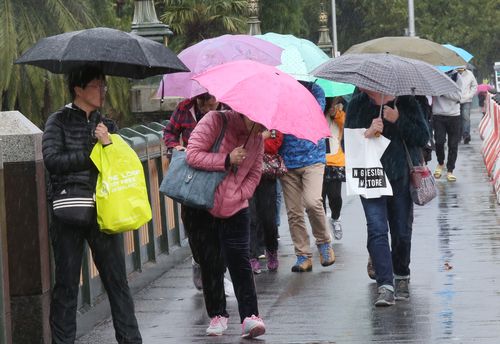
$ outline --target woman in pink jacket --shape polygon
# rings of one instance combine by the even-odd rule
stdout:
[[[223,120],[221,112],[211,111],[204,116],[191,134],[187,149],[187,163],[194,168],[211,171],[228,171],[227,175],[215,191],[214,208],[207,210],[189,208],[186,218],[192,220],[184,224],[193,255],[201,268],[204,298],[208,315],[211,319],[210,324],[206,331],[208,335],[222,335],[227,328],[228,318],[224,288],[224,276],[225,266],[229,269],[238,303],[243,337],[251,338],[261,335],[265,332],[265,326],[259,316],[255,286],[250,262],[249,249],[250,216],[248,206],[248,202],[261,178],[263,150],[262,126],[250,120],[242,114],[232,111],[222,111],[227,120],[225,134],[218,152],[211,152],[211,148],[222,130]]]

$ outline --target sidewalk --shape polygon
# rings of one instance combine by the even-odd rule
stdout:
[[[284,209],[282,213],[281,239],[279,251],[280,267],[277,273],[264,272],[256,277],[260,312],[267,325],[267,333],[258,339],[261,343],[497,343],[500,330],[500,283],[500,213],[482,161],[477,127],[481,114],[476,109],[472,115],[472,140],[470,145],[460,145],[456,171],[457,183],[448,183],[444,177],[438,181],[439,197],[424,207],[415,207],[412,260],[411,300],[388,308],[374,308],[376,285],[366,274],[367,255],[365,218],[359,199],[355,197],[345,198],[342,213],[344,239],[333,244],[338,261],[331,267],[322,267],[315,249],[313,271],[309,273],[292,273],[290,269],[295,260]],[[163,343],[221,343],[250,342],[239,337],[241,331],[235,297],[228,298],[228,310],[231,316],[228,330],[222,337],[205,337],[205,330],[209,321],[205,311],[202,293],[195,289],[191,280],[191,262],[188,258],[143,290],[134,295],[137,315],[145,344]],[[110,319],[79,339],[76,343],[115,343],[112,323]],[[436,163],[435,154],[429,168],[434,169]]]

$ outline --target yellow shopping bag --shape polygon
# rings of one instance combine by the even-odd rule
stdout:
[[[137,229],[152,219],[152,215],[146,185],[143,166],[134,150],[117,134],[111,134],[112,145],[104,147],[98,142],[94,147],[90,156],[99,171],[96,189],[97,220],[102,232],[113,234]]]

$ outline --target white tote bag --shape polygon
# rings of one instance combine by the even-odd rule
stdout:
[[[382,135],[372,138],[364,138],[365,129],[351,129],[345,128],[344,131],[346,186],[347,195],[360,195],[366,198],[378,198],[385,195],[392,196],[392,188],[383,168],[380,160],[390,141]]]

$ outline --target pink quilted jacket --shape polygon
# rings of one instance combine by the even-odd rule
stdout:
[[[225,171],[225,164],[226,156],[235,148],[244,144],[248,136],[248,132],[241,114],[233,111],[224,111],[227,119],[227,125],[224,137],[217,153],[210,152],[212,145],[216,140],[222,128],[222,118],[217,111],[210,111],[199,122],[191,134],[187,148],[187,163],[195,168],[211,171]],[[248,207],[248,201],[252,196],[261,178],[263,153],[263,140],[261,134],[252,134],[245,147],[247,151],[247,156],[236,172],[230,171],[216,190],[213,208],[208,211],[216,218],[226,218],[230,217],[242,209]]]

